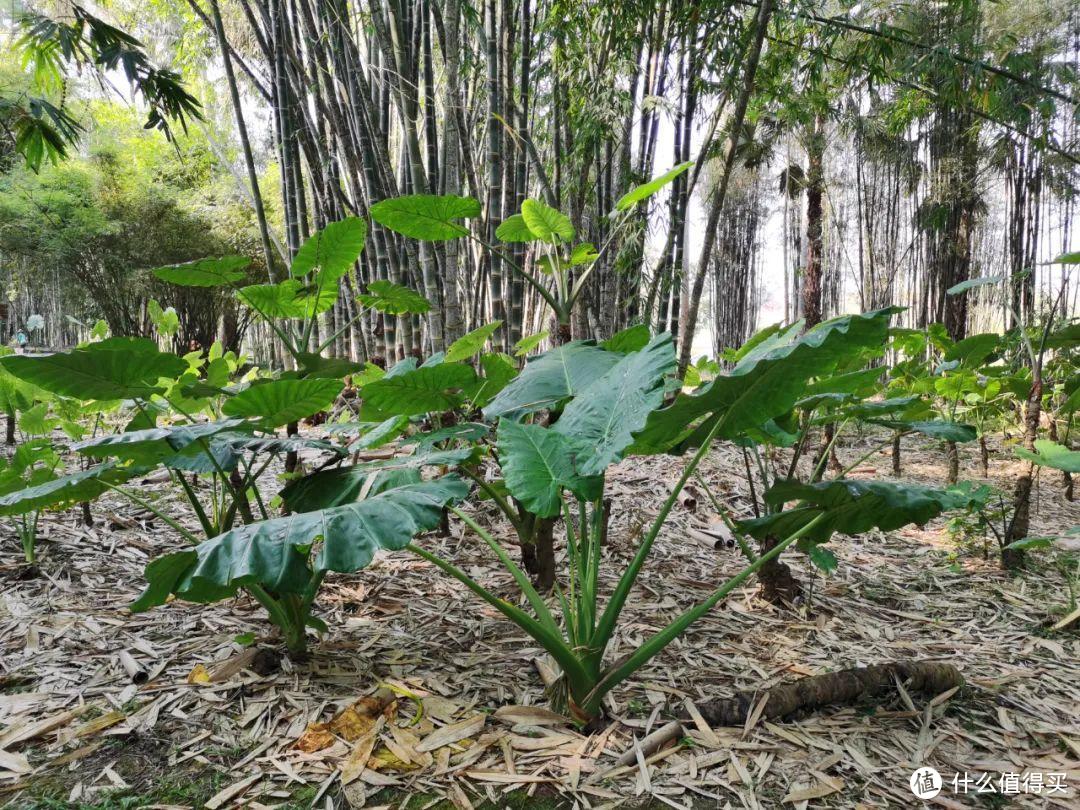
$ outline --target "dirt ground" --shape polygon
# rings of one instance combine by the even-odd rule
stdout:
[[[586,736],[545,713],[541,652],[531,640],[452,580],[406,552],[382,556],[362,573],[327,580],[318,611],[331,630],[306,662],[275,661],[273,631],[256,604],[245,598],[208,606],[177,603],[136,616],[124,608],[140,592],[145,562],[181,542],[148,513],[112,496],[95,505],[95,526],[79,526],[77,509],[43,518],[40,566],[27,572],[13,537],[4,536],[0,572],[0,806],[14,808],[259,807],[605,807],[923,807],[908,785],[913,771],[929,766],[940,772],[944,788],[929,804],[946,807],[1080,807],[1080,632],[1050,629],[1064,614],[1068,599],[1060,552],[1036,552],[1022,575],[1004,574],[978,543],[958,544],[940,520],[926,527],[831,541],[839,569],[827,577],[793,554],[789,561],[810,593],[794,610],[767,605],[749,582],[613,694],[606,729]],[[679,741],[654,753],[638,752],[627,767],[615,761],[650,732],[706,700],[856,665],[915,660],[951,661],[963,672],[967,686],[935,696],[899,690],[885,701],[826,708],[771,723],[752,717],[743,728],[713,728],[688,722]],[[738,549],[713,546],[714,512],[699,486],[669,521],[627,607],[612,658],[630,649],[742,567]],[[609,590],[684,462],[664,457],[626,460],[608,478],[614,501],[605,583]],[[450,537],[425,536],[421,543],[456,562],[487,586],[514,600],[513,582],[481,543],[454,521]],[[705,478],[739,516],[748,513],[741,455],[729,445],[714,451],[703,468]],[[1059,473],[1041,473],[1033,530],[1056,533],[1080,522],[1080,505],[1063,500]],[[940,484],[944,459],[930,441],[904,440],[904,478]],[[350,728],[344,710],[382,686],[395,697],[384,712]],[[1008,493],[1017,466],[995,445],[990,481]],[[873,455],[852,474],[888,476],[891,462],[885,453]],[[881,438],[863,437],[843,443],[841,457],[852,462]],[[158,505],[180,505],[160,482],[141,487]],[[963,451],[962,477],[978,481],[977,448]],[[146,677],[134,684],[127,660]]]

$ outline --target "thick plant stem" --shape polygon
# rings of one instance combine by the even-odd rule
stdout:
[[[1026,558],[1023,549],[1007,548],[1010,544],[1027,536],[1030,526],[1030,508],[1035,470],[1033,463],[1028,462],[1022,474],[1017,478],[1013,496],[1013,515],[1006,534],[1001,555],[1002,566],[1010,571],[1023,567]],[[1034,452],[1034,444],[1037,434],[1041,411],[1042,386],[1040,365],[1036,362],[1034,379],[1028,396],[1024,417],[1025,432],[1024,443],[1029,452]]]
[[[614,686],[629,677],[723,599],[763,566],[780,555],[784,550],[807,534],[825,518],[824,512],[813,519],[727,581],[705,600],[682,614],[665,628],[654,635],[633,653],[608,671],[581,705],[586,713],[594,716],[599,712],[602,699]]]
[[[894,435],[892,441],[892,451],[891,455],[892,467],[892,472],[893,476],[898,477],[902,474],[901,465],[901,434],[898,430]]]
[[[945,445],[946,457],[948,465],[947,478],[947,484],[952,485],[957,483],[959,472],[959,455],[957,446],[954,441],[947,440]]]
[[[773,605],[793,604],[803,591],[802,587],[793,575],[789,566],[777,558],[770,558],[761,568],[758,574],[758,581],[761,587],[761,597]],[[768,555],[779,542],[779,538],[769,537],[761,541],[759,549],[762,556]]]
[[[297,621],[296,611],[290,611],[289,606],[286,601],[289,595],[285,595],[282,599],[278,600],[257,583],[250,583],[245,587],[267,612],[272,623],[281,630],[289,655],[299,660],[303,659],[307,654],[305,626],[303,620]]]

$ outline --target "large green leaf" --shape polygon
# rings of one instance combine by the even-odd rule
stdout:
[[[520,212],[519,214],[514,214],[505,220],[497,227],[495,235],[500,240],[504,242],[527,242],[536,240],[538,237],[529,228]]]
[[[284,425],[329,408],[344,387],[343,381],[336,379],[284,379],[254,384],[225,401],[221,411],[229,416],[259,419],[264,424],[270,426]]]
[[[228,419],[219,421],[188,425],[163,426],[103,435],[75,443],[70,447],[74,451],[97,459],[110,457],[142,464],[155,464],[161,462],[194,443],[207,440],[223,432],[238,432],[244,424],[243,419]]]
[[[357,217],[348,217],[342,220],[330,223],[312,235],[303,243],[293,259],[290,270],[292,277],[299,278],[318,268],[320,282],[324,285],[331,284],[347,273],[358,259],[364,247],[367,230],[365,222]]]
[[[0,496],[0,516],[18,515],[41,509],[66,507],[79,502],[93,500],[109,489],[106,483],[115,485],[125,481],[137,472],[134,468],[118,467],[116,461],[99,465]]]
[[[408,417],[403,415],[397,415],[375,424],[362,432],[357,441],[353,442],[350,446],[356,449],[371,449],[379,447],[392,441],[404,433],[409,423]]]
[[[472,447],[453,450],[422,452],[412,455],[404,455],[393,458],[318,471],[291,482],[279,492],[286,507],[292,511],[312,511],[362,500],[386,488],[386,482],[396,479],[388,473],[406,471],[418,473],[426,467],[456,467],[463,463],[475,459],[476,453]]]
[[[461,392],[469,387],[476,381],[476,374],[470,366],[457,363],[443,363],[436,365],[417,368],[396,373],[389,373],[382,378],[362,387],[363,413],[366,419],[377,413],[385,417],[400,415],[410,416],[425,413],[451,410],[459,406],[464,398]]]
[[[345,448],[337,446],[325,441],[297,436],[268,436],[264,437],[230,434],[215,439],[213,443],[225,443],[235,451],[248,451],[254,454],[262,453],[277,454],[298,451],[308,449],[344,457],[348,452]]]
[[[646,347],[623,357],[617,364],[578,393],[565,408],[554,429],[587,450],[580,467],[582,474],[599,475],[611,464],[621,459],[634,440],[633,434],[644,427],[650,413],[662,405],[664,397],[664,378],[675,372],[676,364],[671,334],[665,333],[652,338]]]
[[[579,472],[578,465],[586,451],[566,436],[538,425],[518,423],[509,419],[502,419],[499,424],[498,441],[500,464],[507,489],[530,512],[541,517],[554,517],[560,513],[562,506],[561,493],[564,487],[589,499],[598,496],[601,478],[585,478]]]
[[[366,367],[363,363],[355,362],[345,358],[325,357],[315,353],[303,352],[298,352],[297,357],[303,376],[307,378],[342,379],[348,375],[363,373]]]
[[[575,230],[569,218],[559,211],[543,202],[535,199],[527,199],[522,203],[521,215],[525,225],[536,238],[549,243],[556,243],[560,241],[569,241],[574,238]]]
[[[206,602],[226,598],[246,584],[257,583],[275,593],[302,593],[314,573],[333,571],[348,573],[366,567],[378,549],[398,550],[405,547],[418,533],[437,527],[446,504],[463,498],[469,489],[461,480],[450,477],[391,489],[362,501],[318,511],[299,513],[239,527],[200,544],[194,550],[178,552],[153,561],[146,569],[147,588],[130,609],[138,612],[164,603],[170,594],[189,601]],[[312,546],[322,541],[316,555],[310,560]]]
[[[249,258],[235,255],[216,258],[205,258],[186,263],[157,268],[151,272],[160,279],[175,285],[189,287],[213,287],[231,285],[241,281],[245,278],[245,270],[252,263]]]
[[[468,396],[474,407],[482,408],[494,399],[518,374],[518,370],[514,360],[505,354],[499,353],[483,354],[480,358],[480,365],[483,372],[483,377],[478,379],[478,383],[474,390],[469,391]]]
[[[622,359],[622,354],[607,351],[592,342],[577,341],[555,348],[529,361],[523,370],[483,411],[486,418],[491,419],[513,412],[528,413],[545,408],[549,408],[581,391]]]
[[[444,359],[445,362],[456,362],[468,359],[483,349],[486,342],[502,325],[502,321],[496,320],[475,329],[456,340],[447,348]]]
[[[972,289],[980,287],[999,284],[1005,280],[1005,276],[1001,275],[984,277],[968,279],[950,287],[945,291],[949,295],[955,295],[966,292]]]
[[[639,202],[648,198],[670,183],[686,171],[693,165],[693,161],[688,161],[677,165],[665,173],[646,183],[637,186],[618,200],[615,207],[619,211],[627,210]]]
[[[388,314],[421,314],[429,311],[431,305],[429,301],[421,295],[410,289],[387,280],[376,280],[368,284],[368,293],[358,294],[358,299],[363,305]]]
[[[405,236],[424,241],[443,241],[467,235],[469,230],[456,220],[479,216],[482,209],[480,203],[476,199],[450,195],[411,195],[380,201],[371,206],[370,212],[373,219],[385,227]]]
[[[649,327],[645,324],[637,324],[616,333],[610,338],[601,342],[600,346],[609,351],[627,353],[642,349],[649,343],[651,336]]]
[[[872,423],[902,432],[914,432],[945,441],[962,442],[974,441],[978,436],[978,431],[974,426],[945,420],[867,420]]]
[[[1053,468],[1071,473],[1080,473],[1080,451],[1071,450],[1064,446],[1048,440],[1037,440],[1034,445],[1037,452],[1033,453],[1024,448],[1016,448],[1015,452],[1017,456],[1039,465]]]
[[[651,414],[643,431],[637,435],[636,448],[637,452],[665,452],[690,438],[697,420],[706,419],[696,434],[700,437],[719,419],[718,438],[734,439],[747,429],[761,425],[786,413],[804,396],[809,380],[834,373],[838,366],[870,350],[881,349],[886,339],[889,319],[898,309],[888,308],[869,313],[839,317],[823,322],[792,342],[790,330],[763,341],[756,350],[746,355],[729,373],[720,375],[690,394],[679,394],[673,404]],[[772,341],[780,335],[788,336],[778,345]]]
[[[945,353],[943,358],[946,362],[957,361],[962,365],[968,368],[974,368],[980,366],[995,353],[1001,341],[1001,336],[995,333],[981,333],[964,338],[949,348]]]
[[[949,510],[976,507],[984,504],[990,492],[986,486],[975,489],[963,485],[942,490],[917,485],[878,481],[838,479],[806,485],[796,481],[780,481],[767,491],[765,498],[770,505],[779,506],[791,500],[800,501],[796,507],[756,519],[738,522],[739,530],[758,539],[789,536],[820,515],[826,516],[804,536],[808,542],[824,542],[835,532],[852,535],[862,533],[874,528],[888,532],[909,524],[921,525]]]
[[[160,352],[153,341],[140,338],[111,338],[105,341],[67,352],[44,355],[11,355],[0,358],[0,362],[7,371],[16,377],[53,393],[82,400],[112,400],[149,397],[164,391],[157,383],[160,378],[174,379],[187,370],[187,363],[175,355]]]
[[[243,303],[269,318],[300,319],[323,313],[333,307],[338,295],[338,285],[305,283],[297,279],[287,279],[276,284],[249,285],[240,289],[237,294]]]

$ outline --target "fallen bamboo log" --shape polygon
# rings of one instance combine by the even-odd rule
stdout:
[[[791,684],[784,684],[762,691],[743,691],[730,698],[717,699],[697,705],[701,714],[711,726],[743,726],[748,716],[767,694],[767,701],[760,716],[765,719],[782,718],[801,710],[810,710],[832,704],[852,703],[863,698],[880,696],[894,690],[898,681],[907,690],[938,694],[962,685],[965,681],[958,669],[950,664],[934,662],[894,662],[853,668],[804,678]]]

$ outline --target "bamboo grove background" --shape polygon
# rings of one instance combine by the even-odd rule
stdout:
[[[109,0],[94,7],[154,46],[155,59],[180,71],[204,106],[205,119],[178,146],[181,159],[197,140],[202,159],[229,179],[228,195],[249,213],[224,237],[199,239],[200,223],[192,221],[187,251],[245,250],[255,257],[253,278],[277,280],[304,237],[325,224],[402,193],[460,194],[483,202],[471,239],[422,245],[372,224],[366,251],[319,330],[328,337],[357,315],[356,296],[374,279],[390,279],[422,292],[433,304],[426,316],[362,316],[334,342],[336,354],[380,361],[439,351],[470,328],[498,318],[503,349],[549,327],[542,303],[508,268],[507,260],[535,269],[537,257],[518,244],[493,252],[494,230],[530,196],[567,212],[582,238],[607,246],[573,320],[574,337],[602,337],[640,320],[676,333],[684,363],[696,332],[711,334],[714,353],[740,343],[767,319],[819,319],[841,312],[900,303],[910,326],[942,321],[953,335],[1011,324],[1013,308],[1026,319],[1053,305],[1075,313],[1080,290],[1045,260],[1073,248],[1077,170],[1076,71],[1080,57],[1080,9],[1068,2],[994,3],[962,0],[871,3],[644,0],[581,3],[558,0],[191,0],[146,4]],[[46,343],[70,344],[82,327],[64,316],[72,311],[105,317],[116,334],[149,331],[146,300],[152,292],[181,313],[179,343],[246,340],[263,355],[275,353],[271,336],[246,323],[234,302],[128,284],[151,249],[87,257],[89,243],[50,253],[0,224],[0,266],[7,275],[13,326],[33,312],[46,315]],[[689,159],[696,164],[616,231],[608,214],[628,188]],[[1012,277],[997,286],[950,298],[944,290],[969,277],[1001,273]],[[63,4],[33,9],[63,14]]]

